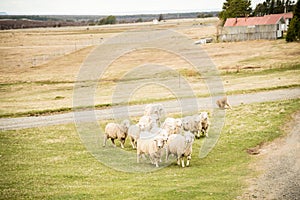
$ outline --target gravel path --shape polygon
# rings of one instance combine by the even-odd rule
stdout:
[[[73,123],[75,122],[74,115],[76,118],[76,122],[85,121],[110,119],[114,116],[120,116],[123,111],[128,109],[130,116],[142,116],[145,105],[134,105],[127,107],[120,107],[113,109],[107,109],[92,111],[82,111],[78,113],[74,114],[73,112],[68,113],[45,116],[31,117],[9,118],[4,118],[0,119],[0,130],[12,130],[35,127]],[[236,106],[242,104],[247,104],[254,103],[271,101],[300,98],[300,88],[295,88],[293,89],[285,89],[254,93],[234,95],[228,96],[228,99],[232,106]],[[193,99],[184,99],[181,103],[175,100],[162,102],[166,109],[167,113],[177,112],[181,112],[181,109],[191,110],[195,107]],[[197,102],[199,106],[198,108],[203,110],[206,109],[210,109],[216,107],[215,102],[212,102],[211,98],[198,98]],[[183,109],[180,105],[184,105]]]
[[[253,167],[257,171],[262,172],[262,175],[256,179],[250,180],[250,188],[240,197],[237,199],[246,199],[251,200],[255,199],[278,200],[300,200],[300,111],[294,115],[293,121],[288,124],[287,129],[288,133],[287,137],[278,139],[270,144],[263,147],[260,151],[261,153],[257,156],[261,157],[257,163]]]

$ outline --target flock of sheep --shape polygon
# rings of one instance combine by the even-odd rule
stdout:
[[[114,123],[108,123],[105,128],[104,140],[103,144],[104,148],[108,139],[111,139],[113,145],[116,146],[114,141],[119,140],[123,149],[127,137],[129,138],[132,148],[137,150],[137,160],[138,164],[142,155],[148,155],[152,164],[159,168],[158,163],[161,162],[163,154],[166,153],[166,160],[168,160],[169,155],[174,155],[177,159],[177,164],[185,167],[184,157],[187,159],[186,166],[189,166],[192,153],[192,148],[195,138],[200,138],[202,134],[208,137],[208,129],[210,124],[208,114],[207,112],[202,112],[198,114],[181,118],[166,118],[163,123],[161,119],[165,116],[165,111],[162,104],[150,104],[145,107],[144,115],[139,120],[137,124],[130,125],[129,120],[123,120],[120,124]]]

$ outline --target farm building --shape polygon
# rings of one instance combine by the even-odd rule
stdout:
[[[260,17],[233,18],[228,18],[225,23],[222,31],[221,38],[222,41],[234,41],[253,40],[266,39],[270,40],[280,38],[283,36],[283,32],[287,30],[289,22],[293,15],[292,13],[285,13],[283,14],[279,14],[267,15]]]

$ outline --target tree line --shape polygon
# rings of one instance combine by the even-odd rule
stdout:
[[[254,16],[262,16],[272,14],[276,14],[280,13],[289,12],[293,11],[294,7],[295,1],[289,0],[267,0],[262,3],[259,3],[254,10],[253,13]]]
[[[254,10],[252,9],[251,4],[251,0],[226,0],[223,4],[222,10],[219,15],[220,19],[223,19],[225,22],[227,18],[245,17],[252,16],[262,16],[271,14],[275,14],[294,11],[295,7],[295,1],[291,0],[266,0],[262,3],[257,4],[257,5]]]

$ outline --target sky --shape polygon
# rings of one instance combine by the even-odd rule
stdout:
[[[225,0],[0,0],[0,12],[5,12],[9,14],[44,15],[94,15],[106,15],[113,14],[111,15],[132,14],[147,14],[151,13],[155,14],[159,13],[176,12],[185,12],[216,11],[220,11]],[[258,3],[263,2],[263,0],[252,0],[253,8]]]

